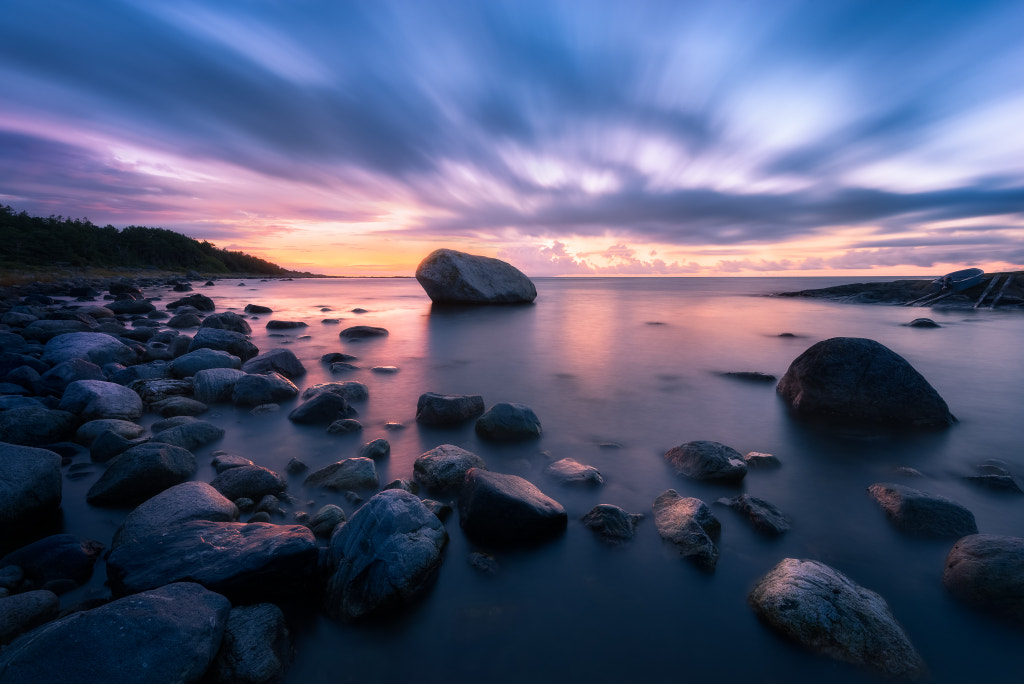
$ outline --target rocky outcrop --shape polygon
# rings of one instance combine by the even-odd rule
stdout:
[[[759,618],[781,633],[805,647],[826,656],[865,667],[880,675],[891,678],[920,679],[927,675],[925,664],[881,596],[856,584],[842,573],[820,562],[786,558],[760,579],[747,598]]]
[[[515,403],[500,403],[493,406],[476,421],[475,428],[477,435],[484,439],[495,441],[521,441],[540,437],[542,430],[540,422],[533,410],[526,405]]]
[[[456,446],[444,444],[424,453],[415,460],[413,467],[415,480],[427,488],[444,493],[454,492],[461,488],[467,471],[472,468],[486,469],[485,461],[476,454]]]
[[[860,338],[836,337],[815,344],[794,360],[777,386],[777,391],[797,419],[822,420],[844,424],[901,428],[944,428],[955,422],[946,403],[925,379],[905,359],[876,341]]]
[[[715,441],[691,441],[675,447],[667,452],[664,456],[677,474],[697,480],[731,483],[737,483],[743,479],[748,471],[742,454],[728,446]]]
[[[432,301],[439,304],[520,304],[533,302],[537,295],[536,287],[525,274],[509,264],[497,259],[469,254],[449,249],[438,249],[426,257],[417,267],[416,278]]]
[[[429,392],[421,395],[417,401],[416,421],[424,425],[443,426],[456,425],[480,416],[486,409],[481,395],[446,395]]]
[[[968,509],[958,503],[947,498],[926,493],[903,485],[884,483],[877,483],[868,487],[868,492],[881,506],[894,526],[901,531],[914,536],[958,538],[973,534],[977,534],[978,530],[974,516]]]
[[[403,605],[419,596],[434,579],[442,561],[441,553],[448,541],[448,536],[441,521],[425,507],[417,497],[400,489],[381,491],[370,499],[331,538],[328,553],[329,576],[325,596],[325,612],[335,617],[352,619]]]
[[[958,540],[947,556],[943,577],[943,586],[957,599],[974,608],[990,612],[1003,617],[1024,628],[1024,538],[1005,536],[974,534]]]
[[[672,544],[682,556],[706,572],[713,572],[717,564],[719,549],[713,540],[720,535],[721,525],[708,506],[701,500],[691,497],[682,497],[674,490],[669,489],[654,500],[653,510],[655,525],[661,537]]]
[[[0,528],[7,528],[31,522],[38,517],[55,513],[60,507],[62,490],[61,459],[56,453],[48,450],[0,442]]]
[[[471,468],[467,472],[459,494],[458,504],[460,524],[468,537],[478,541],[496,543],[518,543],[542,540],[560,534],[567,526],[567,514],[562,505],[544,494],[529,481],[514,475],[494,473],[477,468]]]

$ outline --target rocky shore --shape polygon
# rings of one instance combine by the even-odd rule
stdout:
[[[201,418],[213,405],[226,404],[333,433],[360,431],[358,406],[375,390],[372,384],[348,381],[305,385],[306,367],[288,348],[261,350],[251,340],[250,317],[218,309],[217,298],[203,293],[208,281],[178,278],[55,283],[6,293],[0,310],[0,681],[128,681],[144,669],[149,682],[269,682],[285,675],[293,648],[288,612],[298,605],[351,624],[408,610],[434,585],[456,533],[491,548],[529,548],[570,533],[566,508],[526,478],[491,470],[481,456],[449,443],[420,454],[406,477],[382,483],[376,466],[391,453],[387,439],[369,440],[356,455],[315,470],[296,456],[283,474],[243,456],[215,449],[225,430]],[[812,651],[890,678],[926,678],[926,665],[883,597],[816,560],[785,558],[748,593],[751,609],[765,624]],[[815,344],[795,359],[777,387],[794,420],[878,430],[946,430],[955,421],[942,398],[907,361],[871,339],[835,338]],[[733,489],[752,471],[781,465],[771,454],[740,452],[719,442],[700,440],[680,444],[663,455],[674,477],[647,510],[667,548],[708,575],[716,571],[722,526],[747,525],[771,540],[791,533],[791,517],[770,502],[743,494],[708,502],[676,493],[676,482],[699,481]],[[949,499],[897,485],[877,482],[868,490],[897,529],[911,535],[948,539],[952,549],[935,576],[958,601],[1018,627],[1024,625],[1024,539],[980,534],[970,511]],[[432,429],[469,424],[484,442],[529,442],[543,434],[541,418],[525,403],[484,404],[482,396],[429,393],[409,398],[419,423]],[[63,495],[62,484],[85,461],[103,471],[85,495],[91,510],[124,518],[112,539],[85,539],[55,530]],[[643,515],[603,502],[583,516],[585,531],[616,547],[629,544]],[[561,458],[544,472],[562,487],[603,487],[604,479],[595,467]],[[303,477],[302,489],[338,491],[358,506],[350,518],[335,504],[302,511],[302,492],[289,491],[287,475]],[[105,558],[107,596],[65,606],[61,597],[90,580],[98,558]],[[389,335],[384,327],[352,326],[338,332],[341,341]],[[215,478],[197,481],[198,454],[211,454]],[[495,560],[475,552],[468,561],[482,572],[494,572]],[[1014,474],[992,463],[983,473],[1016,486]],[[269,329],[300,328],[306,321],[269,320]],[[323,355],[321,364],[346,364],[351,358],[340,352]],[[861,297],[873,289],[841,294],[788,296]],[[251,311],[273,315],[273,301]],[[908,294],[923,286],[890,284]],[[142,416],[160,418],[143,428]]]
[[[781,292],[773,295],[779,297],[796,297],[822,299],[844,303],[865,304],[909,305],[935,289],[933,280],[899,280],[888,282],[868,282],[792,292]],[[980,283],[930,304],[921,305],[938,309],[969,309],[975,306],[994,278],[1000,278],[995,287],[988,291],[982,307],[990,307],[996,294],[1001,292],[997,305],[1000,309],[1024,309],[1024,272],[986,274]],[[1007,275],[1011,281],[1006,284]]]

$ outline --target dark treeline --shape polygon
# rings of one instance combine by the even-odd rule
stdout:
[[[165,270],[193,270],[205,273],[246,273],[266,275],[286,275],[292,272],[265,260],[240,252],[221,249],[206,241],[199,241],[167,229],[132,226],[120,230],[110,225],[100,227],[85,219],[72,219],[61,216],[35,217],[23,212],[17,213],[9,206],[0,205],[0,266],[9,268],[58,266],[107,268],[122,267],[139,269],[154,268]]]

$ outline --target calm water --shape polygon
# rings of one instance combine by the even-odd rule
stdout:
[[[437,584],[425,599],[397,618],[367,624],[343,625],[315,615],[293,615],[297,655],[288,682],[492,681],[497,682],[637,682],[679,677],[707,681],[869,681],[859,670],[814,656],[780,639],[757,621],[745,600],[751,585],[783,557],[813,558],[834,566],[884,596],[939,681],[996,681],[1019,676],[1024,636],[952,603],[941,586],[942,563],[953,542],[915,540],[896,534],[864,489],[875,481],[899,482],[955,499],[973,510],[981,532],[1024,536],[1024,499],[977,489],[957,477],[982,459],[1000,458],[1024,475],[1024,364],[1020,363],[1024,314],[998,311],[950,312],[759,297],[770,292],[827,286],[859,279],[536,279],[539,295],[535,306],[435,311],[415,280],[319,280],[284,282],[226,281],[198,290],[213,297],[221,311],[255,303],[271,306],[275,313],[253,321],[255,343],[263,350],[286,344],[309,369],[299,388],[331,380],[359,379],[370,387],[370,401],[357,405],[365,430],[359,435],[331,436],[320,427],[294,426],[286,417],[291,404],[267,418],[220,404],[203,417],[229,430],[223,441],[199,451],[197,479],[210,480],[209,452],[224,448],[281,472],[293,456],[315,469],[355,454],[362,443],[381,436],[391,441],[391,458],[378,465],[382,482],[411,475],[414,458],[441,443],[455,444],[480,454],[492,470],[525,476],[566,507],[571,521],[564,536],[534,549],[492,551],[502,566],[497,576],[480,575],[465,560],[477,547],[463,537],[455,515],[446,521],[451,538]],[[960,423],[943,433],[874,436],[821,431],[789,420],[771,385],[720,377],[720,371],[756,370],[781,376],[795,357],[813,343],[835,335],[874,338],[908,359],[947,400]],[[764,539],[732,511],[714,507],[723,524],[717,572],[707,577],[664,547],[649,516],[653,499],[668,488],[709,502],[744,491],[777,504],[795,523],[781,539]],[[417,397],[425,391],[482,395],[486,403],[519,402],[533,407],[543,423],[544,437],[526,445],[498,446],[478,441],[471,426],[443,430],[418,427],[414,420]],[[690,482],[673,476],[661,454],[689,440],[717,440],[742,451],[773,452],[785,465],[777,471],[751,471],[740,489]],[[66,531],[109,541],[125,512],[87,508],[81,501],[98,474],[65,484]],[[620,548],[605,547],[578,520],[598,502],[647,514],[634,540]],[[563,456],[599,467],[607,483],[595,490],[566,489],[546,479],[542,468]],[[289,492],[310,512],[328,502],[355,510],[339,496],[303,489],[301,476],[290,478]],[[385,339],[343,344],[337,331],[355,324],[382,326],[391,332]],[[333,376],[318,358],[331,350],[356,354],[361,370]],[[262,326],[271,318],[308,321],[308,329],[270,337]],[[923,313],[943,325],[942,329],[914,329],[899,325]],[[897,465],[918,468],[925,478],[911,479],[895,474]],[[394,376],[371,373],[374,365],[399,366]],[[102,591],[100,571],[84,593]],[[403,422],[406,430],[385,432],[387,421]],[[320,323],[326,317],[342,317],[340,326]]]

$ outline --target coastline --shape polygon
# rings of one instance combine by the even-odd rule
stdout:
[[[816,289],[774,293],[775,297],[795,297],[822,299],[836,302],[858,304],[881,304],[893,306],[909,306],[934,289],[933,280],[896,280],[896,281],[860,283]],[[1024,309],[1024,271],[1010,272],[986,273],[981,282],[960,292],[954,293],[932,303],[925,302],[915,306],[942,309],[961,309],[982,308],[990,306],[995,296],[999,292],[998,309]],[[993,279],[999,279],[999,288],[988,291]],[[1009,283],[1004,279],[1009,276]],[[985,301],[980,300],[984,294]]]

